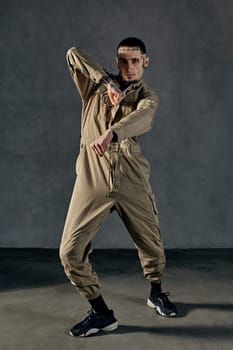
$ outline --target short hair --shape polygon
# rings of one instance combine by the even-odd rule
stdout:
[[[145,53],[146,55],[146,47],[144,43],[139,39],[135,37],[127,37],[120,42],[117,47],[117,53],[119,48],[124,46],[129,47],[138,47],[144,55]]]

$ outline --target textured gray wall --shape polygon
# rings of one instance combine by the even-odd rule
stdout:
[[[1,130],[0,141],[1,155],[0,170],[1,178],[0,247],[58,247],[75,176],[74,167],[79,146],[81,101],[70,78],[65,61],[66,50],[75,44],[85,49],[105,68],[116,71],[114,63],[115,47],[122,38],[133,35],[140,37],[146,42],[151,58],[151,64],[146,73],[145,80],[160,94],[160,106],[153,130],[144,137],[143,144],[144,152],[151,162],[152,173],[151,180],[157,199],[164,242],[167,248],[184,248],[233,247],[232,222],[233,203],[232,198],[233,181],[232,172],[232,61],[232,18],[233,2],[225,0],[121,0],[110,2],[106,0],[80,1],[47,0],[35,1],[0,0],[0,58]],[[117,215],[113,215],[105,224],[95,240],[95,246],[101,248],[123,248],[134,247]]]

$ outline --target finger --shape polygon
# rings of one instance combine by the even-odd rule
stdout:
[[[99,154],[98,150],[93,142],[92,144],[90,144],[91,149],[92,149],[97,156],[99,156]]]
[[[95,143],[94,146],[94,150],[96,154],[96,155],[101,156],[101,153],[99,149],[96,145]]]
[[[104,153],[104,151],[100,145],[96,143],[94,143],[94,146],[95,152],[97,155],[102,157]]]
[[[91,142],[90,146],[92,150],[96,153],[95,147],[93,142],[92,144]]]
[[[113,105],[116,105],[117,103],[117,99],[116,95],[112,95],[114,94],[110,95],[110,100]]]
[[[105,151],[105,146],[103,142],[100,142],[96,143],[96,146],[101,154],[103,154]]]

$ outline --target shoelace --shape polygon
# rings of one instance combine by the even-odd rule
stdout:
[[[160,292],[157,294],[153,296],[156,297],[160,297],[158,296],[165,297],[167,300],[167,297],[171,294],[168,292]]]
[[[83,325],[87,325],[91,319],[94,315],[95,313],[93,309],[92,309],[87,312],[88,314],[88,315],[82,322]]]
[[[170,300],[169,301],[168,296],[171,294],[168,292],[162,292],[158,294],[157,297],[159,298],[163,301],[164,305],[169,306],[169,305],[172,306],[172,304]]]

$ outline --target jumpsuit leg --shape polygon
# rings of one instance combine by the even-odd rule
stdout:
[[[164,273],[166,261],[163,244],[161,236],[157,211],[153,196],[144,190],[138,189],[136,192],[134,188],[134,191],[128,191],[127,196],[122,192],[116,206],[118,213],[123,221],[131,236],[137,249],[144,275],[149,281],[157,283],[160,282]]]
[[[100,288],[97,275],[93,270],[88,257],[92,250],[91,247],[91,243],[96,233],[111,211],[112,203],[112,199],[106,197],[106,193],[92,190],[85,187],[81,186],[77,178],[76,180],[74,188],[67,215],[60,247],[60,258],[66,274],[72,284],[76,286],[81,295],[90,300],[100,296]]]

